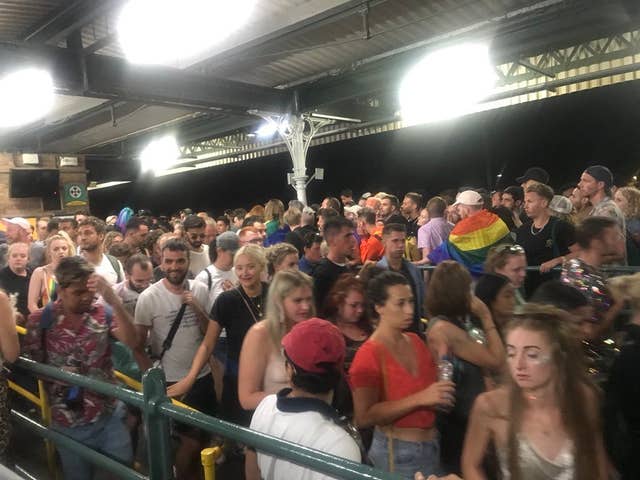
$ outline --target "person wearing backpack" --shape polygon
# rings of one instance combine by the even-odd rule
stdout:
[[[124,275],[122,265],[118,259],[104,252],[103,247],[103,243],[106,232],[106,223],[95,217],[87,217],[79,223],[78,230],[77,239],[81,254],[95,269],[96,273],[104,277],[111,286],[119,283],[124,280]]]
[[[110,336],[133,349],[136,343],[136,333],[132,319],[107,281],[83,258],[72,256],[61,259],[55,270],[57,282],[57,299],[29,316],[26,326],[27,332],[24,342],[24,352],[35,360],[58,368],[102,381],[116,383],[113,371]],[[132,448],[130,435],[124,422],[125,408],[121,402],[87,389],[56,381],[47,383],[52,419],[52,428],[91,448],[127,464],[132,464]],[[87,480],[92,478],[93,466],[70,450],[58,446],[65,480]],[[98,293],[104,302],[98,305],[94,300]]]

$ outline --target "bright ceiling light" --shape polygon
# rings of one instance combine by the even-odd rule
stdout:
[[[168,135],[152,141],[143,150],[140,156],[141,167],[143,172],[152,172],[156,174],[167,169],[176,163],[181,154],[176,140],[174,136]]]
[[[269,138],[276,134],[278,130],[277,124],[273,121],[269,121],[260,126],[260,127],[256,132],[257,136],[261,138]]]
[[[52,78],[47,71],[35,68],[26,68],[6,75],[0,79],[0,109],[2,113],[0,117],[0,127],[14,127],[26,124],[42,118],[52,107],[54,100],[54,88]]]
[[[400,92],[400,100],[402,119],[408,125],[437,121],[457,117],[474,111],[474,107],[491,93],[496,81],[496,76],[490,60],[487,46],[478,44],[464,44],[442,49],[429,54],[409,71],[401,83]]]
[[[128,60],[134,63],[149,64],[160,64],[178,66],[197,56],[227,37],[245,23],[251,14],[255,0],[131,0],[123,7],[118,20],[117,29],[121,45]]]

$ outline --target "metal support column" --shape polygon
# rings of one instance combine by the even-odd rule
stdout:
[[[152,368],[145,373],[142,380],[143,388],[144,406],[143,411],[145,424],[147,428],[148,440],[149,476],[150,480],[173,480],[173,458],[170,440],[170,434],[169,419],[161,414],[158,409],[163,401],[169,402],[166,393],[166,383],[164,373],[161,368]]]
[[[306,156],[311,142],[316,133],[323,127],[333,122],[333,120],[316,118],[311,117],[306,114],[281,116],[255,111],[250,111],[250,113],[260,116],[275,128],[285,143],[292,159],[293,167],[293,172],[289,177],[290,183],[296,191],[298,200],[307,205],[306,187],[310,179],[307,174],[306,165]]]

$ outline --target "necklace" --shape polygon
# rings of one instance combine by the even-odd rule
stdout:
[[[539,235],[545,228],[547,225],[549,220],[547,218],[547,220],[542,227],[539,228],[537,232],[535,231],[534,230],[534,224],[532,221],[530,229],[532,235],[535,236]]]
[[[262,309],[263,303],[263,297],[264,291],[259,295],[255,297],[249,297],[240,285],[237,289],[244,303],[252,317],[255,323],[262,319],[263,315]]]

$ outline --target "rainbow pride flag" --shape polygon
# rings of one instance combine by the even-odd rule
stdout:
[[[466,266],[473,275],[477,276],[483,274],[483,264],[490,248],[499,243],[505,242],[513,243],[508,227],[498,216],[486,210],[481,211],[457,223],[451,232],[447,241],[443,242],[440,247],[431,252],[428,257],[434,266],[446,260],[453,260]]]

